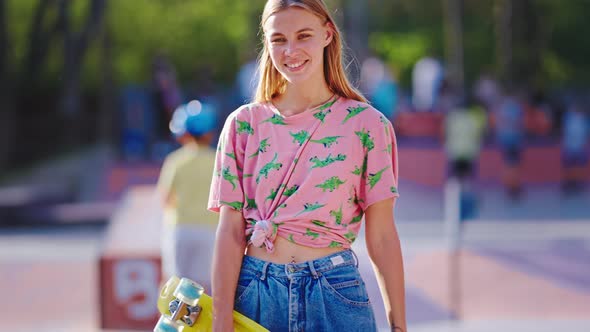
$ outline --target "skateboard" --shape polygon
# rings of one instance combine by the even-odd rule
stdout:
[[[202,286],[192,280],[185,278],[180,279],[173,275],[161,288],[157,304],[161,316],[154,328],[153,332],[207,332],[212,331],[213,314],[212,305],[212,299],[209,295],[205,294]],[[235,311],[234,310],[233,315],[235,331],[242,332],[263,332],[268,330],[249,318]]]

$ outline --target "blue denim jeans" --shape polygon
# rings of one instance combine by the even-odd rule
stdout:
[[[271,331],[376,331],[376,324],[372,307],[365,286],[359,272],[357,258],[350,249],[312,261],[290,264],[275,264],[248,256],[244,256],[235,297],[235,310],[258,322]]]

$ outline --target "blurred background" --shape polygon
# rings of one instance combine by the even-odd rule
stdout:
[[[590,44],[589,1],[521,0],[325,0],[346,38],[347,65],[351,79],[394,125],[398,139],[400,166],[400,195],[395,212],[405,258],[408,320],[410,331],[590,331],[590,145]],[[153,192],[164,158],[179,146],[170,132],[169,123],[174,110],[194,99],[218,113],[217,136],[226,116],[251,97],[260,42],[259,19],[265,1],[215,0],[209,1],[149,0],[0,0],[0,293],[0,329],[14,331],[69,331],[150,330],[158,317],[155,304],[161,279],[160,244],[162,209]],[[381,328],[388,328],[370,263],[361,264]],[[354,245],[360,257],[367,257],[361,236]]]

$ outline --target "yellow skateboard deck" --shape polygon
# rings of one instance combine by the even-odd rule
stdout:
[[[212,331],[213,314],[212,305],[212,298],[203,292],[202,286],[188,279],[183,278],[182,280],[173,275],[161,288],[157,304],[158,309],[161,314],[160,319],[154,328],[154,332],[207,332]],[[249,318],[243,315],[238,312],[234,311],[233,315],[235,331],[242,332],[263,332],[268,330]]]

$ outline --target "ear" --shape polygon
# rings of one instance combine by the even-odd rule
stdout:
[[[326,30],[324,43],[324,47],[328,46],[332,41],[334,36],[334,33],[333,26],[329,21],[326,25]]]

